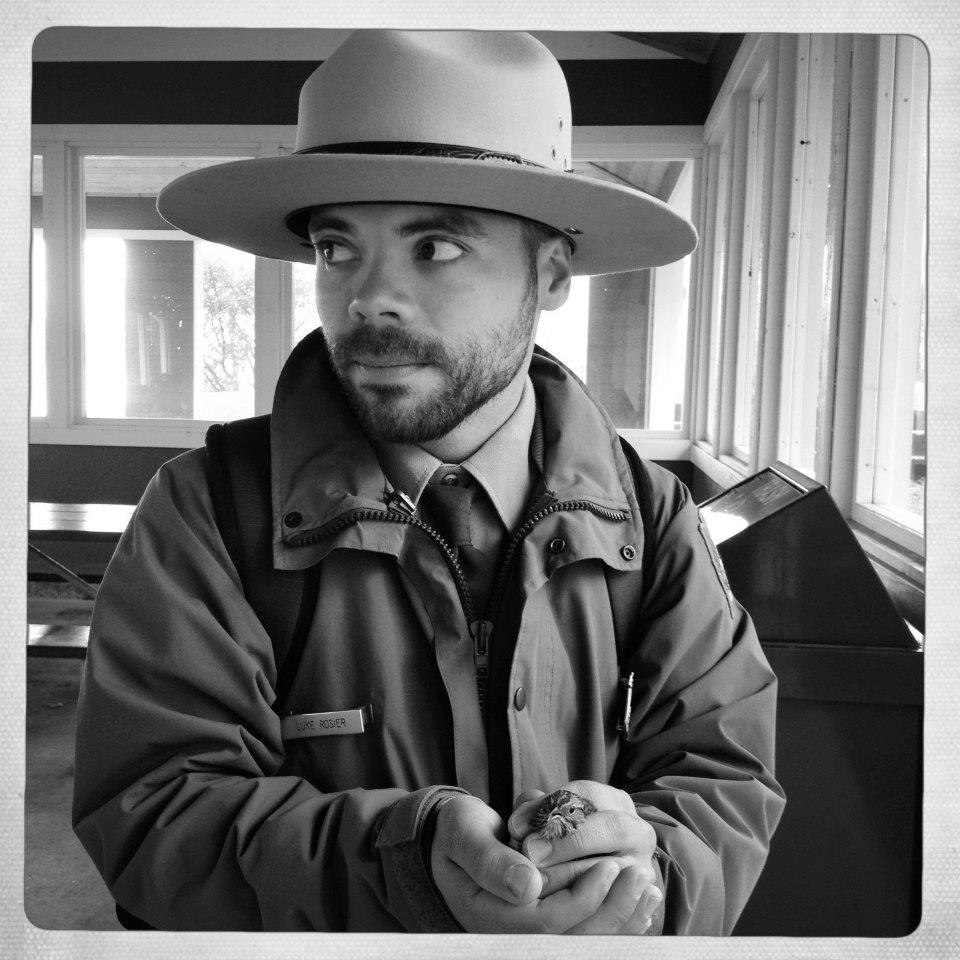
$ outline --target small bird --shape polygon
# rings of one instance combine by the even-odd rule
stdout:
[[[531,822],[533,828],[543,839],[550,840],[562,838],[579,827],[590,813],[595,812],[596,808],[592,802],[576,793],[562,789],[553,792],[543,798]]]

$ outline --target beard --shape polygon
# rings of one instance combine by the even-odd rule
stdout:
[[[528,286],[517,313],[483,338],[471,338],[453,348],[441,338],[428,334],[414,334],[401,327],[362,325],[328,342],[332,366],[348,402],[366,435],[372,439],[417,444],[433,441],[444,436],[508,386],[516,376],[525,360],[536,319],[536,287]],[[441,374],[442,383],[424,396],[413,397],[409,386],[402,384],[370,384],[358,389],[348,378],[349,367],[357,356],[385,357],[413,364],[429,364]]]

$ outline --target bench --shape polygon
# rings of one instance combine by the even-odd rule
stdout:
[[[27,656],[84,658],[86,654],[90,625],[29,623],[28,628]]]
[[[29,552],[60,578],[74,586],[86,599],[28,597],[28,656],[85,657],[89,634],[89,618],[98,587],[36,546],[36,542],[115,544],[127,526],[136,506],[128,504],[106,504],[29,502]]]

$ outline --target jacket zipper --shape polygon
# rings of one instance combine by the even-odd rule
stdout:
[[[472,640],[475,672],[481,715],[485,717],[490,654],[489,649],[495,620],[503,600],[510,572],[519,546],[537,523],[556,512],[585,510],[605,519],[622,522],[630,518],[628,513],[609,509],[587,500],[550,501],[532,511],[514,534],[503,553],[488,604],[486,618],[478,618],[465,576],[455,552],[435,529],[413,515],[416,506],[400,491],[396,491],[387,502],[387,510],[364,508],[349,511],[322,527],[289,537],[288,542],[293,546],[306,546],[336,534],[358,522],[369,520],[394,522],[414,526],[426,533],[436,542],[453,576]]]

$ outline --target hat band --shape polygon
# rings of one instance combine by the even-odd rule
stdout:
[[[485,161],[506,162],[543,169],[548,169],[543,165],[517,155],[500,151],[448,144],[423,142],[393,141],[362,141],[322,145],[295,151],[300,155],[317,153],[422,156],[426,156]]]

